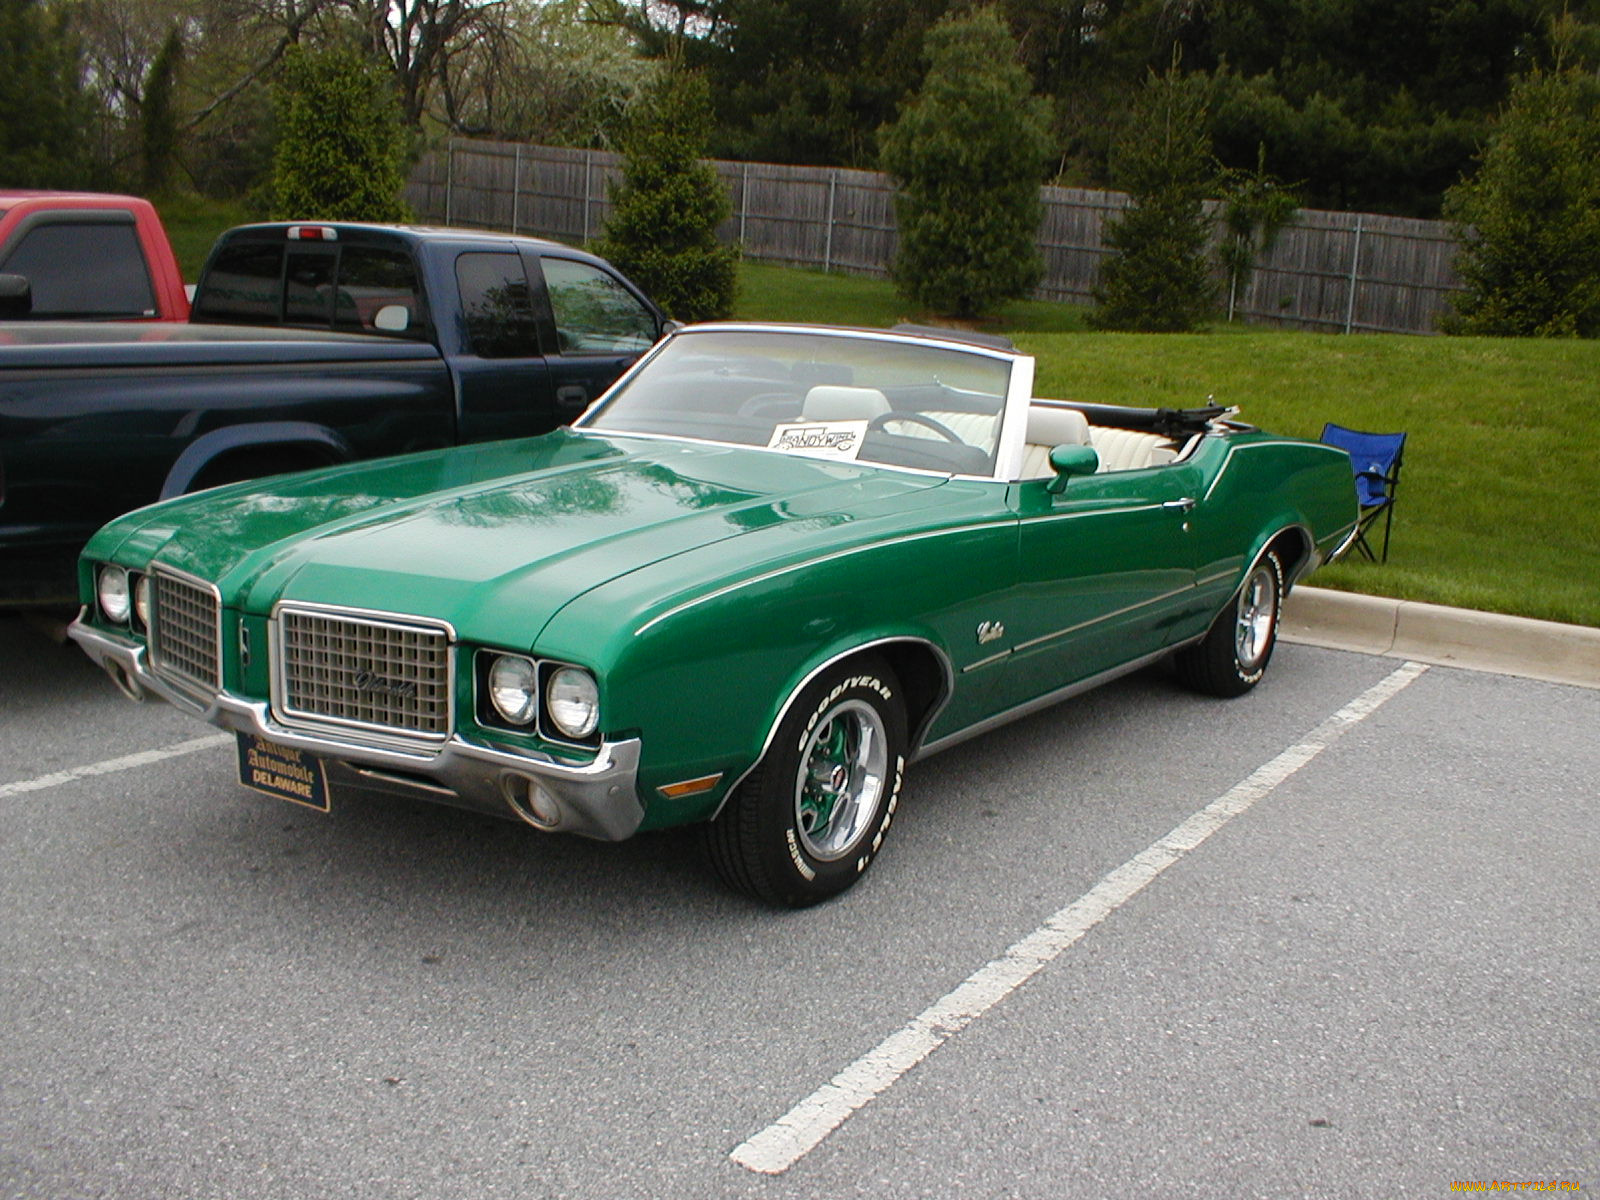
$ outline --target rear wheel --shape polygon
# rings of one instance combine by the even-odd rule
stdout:
[[[1241,695],[1253,688],[1263,676],[1275,646],[1283,592],[1283,567],[1276,551],[1268,550],[1253,566],[1230,604],[1221,612],[1200,642],[1177,653],[1174,660],[1179,678],[1190,688],[1212,695],[1230,697]]]
[[[867,659],[829,669],[808,685],[783,719],[765,757],[745,779],[706,831],[706,842],[713,869],[733,888],[774,904],[801,908],[842,892],[863,874],[880,848],[897,806],[906,746],[906,722],[897,679],[879,659]]]

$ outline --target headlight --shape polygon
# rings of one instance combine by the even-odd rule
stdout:
[[[119,624],[126,623],[130,612],[130,598],[127,572],[119,566],[110,565],[102,568],[98,576],[97,595],[101,612],[111,622]]]
[[[153,585],[151,577],[147,574],[138,576],[134,585],[133,607],[140,624],[146,631],[150,629],[153,604]]]
[[[578,739],[585,738],[596,730],[598,723],[598,688],[594,679],[587,671],[572,667],[561,667],[550,674],[545,691],[546,712],[558,730],[567,737]]]
[[[515,725],[528,725],[535,717],[538,691],[536,667],[531,660],[514,655],[503,655],[496,658],[489,671],[488,688],[491,701],[502,718]]]

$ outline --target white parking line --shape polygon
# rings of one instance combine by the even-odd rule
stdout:
[[[1216,800],[1191,816],[1160,840],[1104,877],[1098,884],[967,979],[766,1128],[732,1150],[730,1159],[753,1172],[774,1175],[785,1172],[857,1111],[881,1094],[943,1043],[1000,1002],[1144,888],[1161,873],[1306,765],[1354,725],[1365,719],[1429,668],[1409,661]]]
[[[158,749],[144,751],[35,778],[0,785],[0,798],[56,787],[81,778],[108,774],[131,768],[143,766],[233,742],[233,734],[215,734],[189,740]]]

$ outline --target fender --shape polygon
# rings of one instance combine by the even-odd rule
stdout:
[[[795,677],[769,725],[760,750],[750,766],[727,786],[715,810],[708,819],[715,819],[746,777],[766,757],[780,726],[805,687],[827,669],[852,657],[888,646],[909,644],[931,652],[939,665],[941,679],[940,693],[914,729],[908,729],[908,762],[917,757],[928,730],[953,693],[955,672],[945,651],[932,640],[918,635],[902,634],[878,637],[833,650]]]
[[[1249,567],[1236,578],[1235,591],[1241,585],[1268,549],[1283,540],[1286,535],[1297,534],[1300,544],[1298,555],[1292,562],[1286,558],[1283,564],[1285,574],[1284,589],[1286,596],[1300,579],[1317,565],[1317,545],[1308,523],[1285,515],[1278,524],[1268,526],[1252,545],[1248,558]]]
[[[355,457],[345,439],[332,429],[311,422],[281,421],[228,426],[202,435],[187,446],[170,469],[160,493],[160,499],[164,500],[186,493],[194,481],[209,464],[222,455],[239,449],[309,445],[319,447],[341,463]]]

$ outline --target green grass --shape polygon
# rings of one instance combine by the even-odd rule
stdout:
[[[196,282],[210,248],[220,234],[228,228],[254,219],[243,205],[237,202],[217,201],[184,195],[156,201],[156,206],[176,255],[184,281],[191,284]]]
[[[1086,333],[1082,307],[1031,302],[1014,306],[984,328],[1010,335],[1039,362],[1035,394],[1086,401],[1138,405],[1193,406],[1212,398],[1239,407],[1243,418],[1276,432],[1315,438],[1326,421],[1374,431],[1409,433],[1389,563],[1346,562],[1317,573],[1316,584],[1365,593],[1600,626],[1600,371],[1600,342],[1318,334],[1231,327],[1191,336]],[[743,264],[738,317],[878,325],[914,318],[885,281]]]
[[[919,315],[899,297],[888,280],[748,262],[739,264],[739,292],[733,316],[740,319],[801,322],[885,328],[901,322],[928,322],[926,314]],[[970,328],[1016,336],[1021,333],[1077,332],[1087,329],[1083,307],[1030,300],[1015,302],[1005,307],[996,318],[966,325]]]

